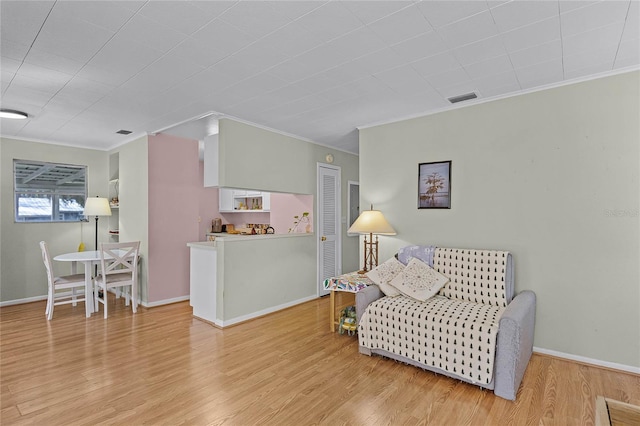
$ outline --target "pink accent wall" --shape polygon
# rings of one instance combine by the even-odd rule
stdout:
[[[202,166],[198,156],[198,141],[161,134],[148,137],[149,173],[149,216],[148,303],[181,297],[189,295],[189,250],[186,243],[205,240],[201,227],[207,224],[198,222],[198,217],[202,211],[217,207],[217,190],[203,187]]]
[[[271,194],[271,226],[274,227],[276,234],[283,234],[288,233],[288,229],[294,227],[294,216],[297,215],[301,217],[303,212],[309,212],[309,216],[311,224],[311,232],[313,232],[313,196],[311,195],[272,193]],[[298,232],[305,233],[304,225],[298,228]]]
[[[149,173],[149,219],[148,294],[147,298],[149,303],[188,296],[190,291],[189,250],[186,244],[190,242],[204,241],[206,233],[210,231],[212,218],[221,217],[224,224],[233,223],[238,228],[247,223],[270,223],[278,234],[287,233],[289,228],[293,226],[293,217],[307,210],[313,223],[313,195],[303,195],[271,193],[271,213],[234,213],[220,214],[219,209],[218,188],[203,186],[204,165],[198,158],[198,141],[162,134],[148,137]],[[298,232],[304,232],[303,226]]]

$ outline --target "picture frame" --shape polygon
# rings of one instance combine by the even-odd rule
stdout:
[[[451,209],[451,161],[441,161],[439,162],[419,163],[418,176],[418,209]]]

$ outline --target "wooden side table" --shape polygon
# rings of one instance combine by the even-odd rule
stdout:
[[[339,325],[339,321],[336,320],[336,292],[349,293],[354,294],[373,283],[369,278],[364,275],[357,272],[352,272],[335,277],[329,278],[324,281],[324,287],[326,290],[330,290],[330,328],[331,332],[335,332],[336,325]],[[339,307],[341,310],[346,304],[342,303]]]

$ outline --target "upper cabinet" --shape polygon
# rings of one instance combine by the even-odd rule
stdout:
[[[257,191],[233,189],[234,188],[219,188],[219,211],[222,213],[257,212],[266,212],[270,211],[270,193]]]

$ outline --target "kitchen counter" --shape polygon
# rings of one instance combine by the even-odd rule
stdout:
[[[213,233],[215,241],[195,242],[187,243],[190,253],[190,299],[194,317],[202,319],[219,327],[225,327],[317,298],[317,269],[316,240],[317,234],[311,233],[271,234],[246,235],[222,233]]]
[[[216,240],[231,241],[242,241],[257,240],[268,239],[289,238],[310,237],[314,236],[314,233],[298,233],[276,234],[259,234],[253,235],[249,234],[245,235],[241,234],[215,233],[207,233],[207,237],[210,236],[214,236]]]

